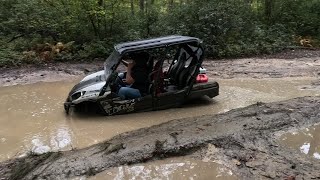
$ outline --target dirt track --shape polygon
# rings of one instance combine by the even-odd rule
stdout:
[[[159,125],[126,133],[115,137],[103,143],[83,149],[64,152],[56,152],[39,155],[30,155],[21,159],[15,159],[0,163],[0,179],[28,179],[39,178],[59,179],[83,175],[93,175],[110,167],[147,161],[173,156],[187,155],[196,158],[202,158],[210,154],[209,158],[222,161],[236,174],[244,179],[281,179],[293,177],[300,179],[320,178],[320,162],[280,146],[276,141],[279,134],[289,130],[306,127],[320,122],[320,97],[299,98],[283,102],[266,104],[261,103],[215,116],[206,116],[175,120]],[[218,78],[231,78],[244,77],[261,78],[300,77],[318,77],[308,88],[320,88],[320,51],[304,51],[292,52],[265,57],[229,60],[205,61],[204,65],[211,79]],[[91,64],[50,64],[39,67],[32,66],[18,69],[1,69],[0,78],[0,86],[8,86],[18,84],[27,84],[42,81],[48,82],[74,79],[101,68],[102,62],[95,62]]]
[[[236,59],[232,59],[212,60],[208,59],[203,62],[203,67],[207,69],[207,73],[211,79],[220,78],[269,78],[292,77],[320,77],[320,50],[290,50],[278,54],[252,58]],[[46,82],[73,80],[92,72],[103,69],[103,61],[93,61],[95,62],[67,63],[51,63],[39,65],[33,65],[17,68],[0,68],[0,86],[9,86],[19,84],[30,84],[41,81]]]

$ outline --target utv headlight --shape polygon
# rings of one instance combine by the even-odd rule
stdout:
[[[78,92],[72,95],[71,97],[72,101],[76,100],[77,99],[86,93],[86,91],[81,91],[83,92]]]

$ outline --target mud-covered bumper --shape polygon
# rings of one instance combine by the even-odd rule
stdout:
[[[68,101],[64,102],[64,109],[67,115],[68,113],[69,115],[70,108],[74,106],[75,105],[71,102],[67,100]]]
[[[205,83],[195,84],[192,89],[189,95],[189,98],[194,98],[206,95],[211,98],[215,97],[215,96],[219,95],[219,84],[216,82],[207,82],[209,83]]]

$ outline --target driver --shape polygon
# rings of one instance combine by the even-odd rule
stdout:
[[[126,64],[127,63],[127,71],[126,76],[123,80],[127,85],[120,88],[118,92],[118,95],[123,99],[134,99],[140,97],[147,92],[148,79],[147,68],[147,61],[149,56],[148,53],[142,52],[138,53],[136,53],[131,56],[133,61],[129,63],[125,62],[122,63]]]

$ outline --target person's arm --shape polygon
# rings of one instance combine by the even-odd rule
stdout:
[[[127,68],[129,63],[127,61],[123,60],[121,60],[123,64],[124,64]]]
[[[134,65],[134,63],[129,63],[127,67],[127,68],[126,83],[129,84],[133,84],[135,81],[133,77],[131,76],[132,72],[132,68]]]

